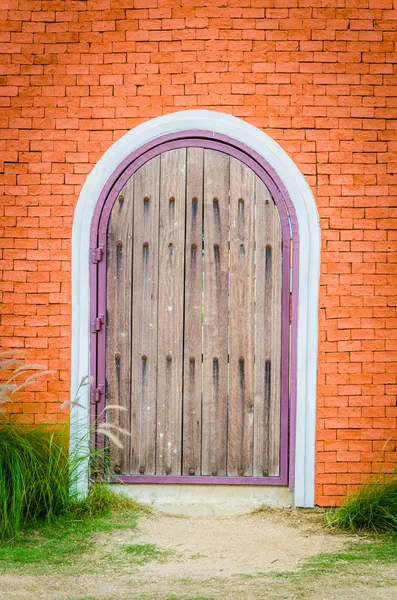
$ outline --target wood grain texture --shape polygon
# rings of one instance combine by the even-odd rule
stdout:
[[[109,410],[107,420],[131,432],[131,437],[123,438],[124,447],[121,451],[112,445],[111,456],[124,473],[153,475],[278,476],[280,471],[281,317],[281,277],[282,273],[281,228],[277,209],[267,188],[249,168],[236,159],[217,151],[194,148],[168,151],[142,166],[127,183],[122,192],[125,200],[114,204],[108,227],[106,379],[106,402],[126,409],[122,411]]]
[[[202,245],[203,193],[203,169],[204,151],[200,148],[187,148],[186,212],[185,274],[185,313],[184,336],[183,427],[183,475],[201,475],[201,415],[202,381],[202,281],[203,268]]]
[[[281,314],[282,310],[281,295],[281,231],[278,212],[270,193],[262,181],[256,178],[256,314],[255,337],[254,430],[254,476],[279,475],[280,427],[281,337]]]
[[[138,473],[140,468],[145,474],[155,474],[156,415],[157,379],[157,325],[158,291],[158,243],[160,176],[160,157],[156,157],[141,167],[134,175],[134,235],[133,268],[132,319],[132,335],[131,366],[132,370],[131,393],[132,412],[131,427],[131,453],[130,464],[131,472]]]
[[[282,239],[279,215],[275,204],[272,200],[265,208],[268,212],[265,235],[268,241],[267,251],[268,255],[266,267],[266,293],[269,299],[270,309],[267,313],[266,331],[268,332],[269,346],[269,355],[268,370],[270,377],[267,394],[265,389],[265,397],[269,394],[270,402],[269,427],[269,476],[278,476],[280,471],[280,435],[281,381],[281,330],[282,308]],[[283,375],[288,378],[288,372]],[[269,258],[271,258],[271,263],[269,266]]]
[[[256,177],[252,170],[238,160],[230,158],[230,274],[229,283],[230,287],[229,348],[229,402],[228,425],[228,475],[234,476],[241,475],[251,476],[253,469],[254,378],[254,337],[255,317],[254,282],[255,266],[254,262],[255,250],[255,181]]]
[[[106,410],[106,420],[117,427],[129,432],[130,428],[131,412],[130,389],[131,383],[131,299],[132,277],[133,214],[134,208],[133,184],[131,178],[118,196],[125,200],[116,199],[111,214],[108,227],[107,242],[107,309],[106,322],[107,326],[106,339],[106,406],[119,406],[119,410],[111,408]],[[130,473],[130,436],[116,432],[117,436],[123,444],[122,449],[111,443],[111,460],[121,468],[122,473]]]
[[[185,217],[186,148],[166,152],[161,155],[160,198],[159,258],[158,345],[157,416],[157,441],[156,474],[180,474],[182,454],[182,384],[183,362],[183,327],[184,293]]]
[[[202,474],[226,475],[227,441],[228,363],[228,248],[229,194],[230,157],[216,151],[204,150],[204,301],[203,342],[203,395],[202,418]]]

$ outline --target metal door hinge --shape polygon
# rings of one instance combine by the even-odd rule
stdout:
[[[91,333],[96,333],[100,331],[104,322],[104,315],[98,315],[95,319],[91,324]]]
[[[99,247],[91,249],[91,262],[94,263],[98,263],[102,260],[104,253],[104,247],[105,246],[101,245]]]
[[[104,385],[100,384],[97,388],[91,390],[90,398],[91,404],[95,404],[99,402],[100,402],[104,389]]]

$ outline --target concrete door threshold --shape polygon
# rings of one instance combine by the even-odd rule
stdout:
[[[135,498],[139,502],[152,505],[157,510],[170,514],[176,514],[188,516],[204,516],[209,515],[220,516],[244,514],[264,505],[277,508],[289,507],[293,505],[295,495],[287,486],[245,486],[213,485],[163,484],[135,484],[110,484],[113,491]]]

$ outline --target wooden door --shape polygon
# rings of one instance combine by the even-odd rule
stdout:
[[[267,187],[248,166],[225,153],[215,150],[192,147],[167,151],[148,161],[130,178],[113,207],[109,221],[107,239],[106,381],[106,402],[123,410],[109,409],[108,415],[131,434],[124,437],[123,449],[112,448],[113,458],[122,474],[146,476],[277,477],[280,473],[281,388],[282,242],[278,211]]]

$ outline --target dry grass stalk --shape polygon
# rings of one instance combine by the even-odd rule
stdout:
[[[8,352],[6,353],[0,353],[0,413],[4,413],[7,404],[11,403],[15,394],[23,389],[28,385],[34,383],[40,377],[54,373],[54,371],[46,369],[41,365],[25,362],[18,358],[21,354],[14,352]],[[32,374],[31,371],[37,371]]]

